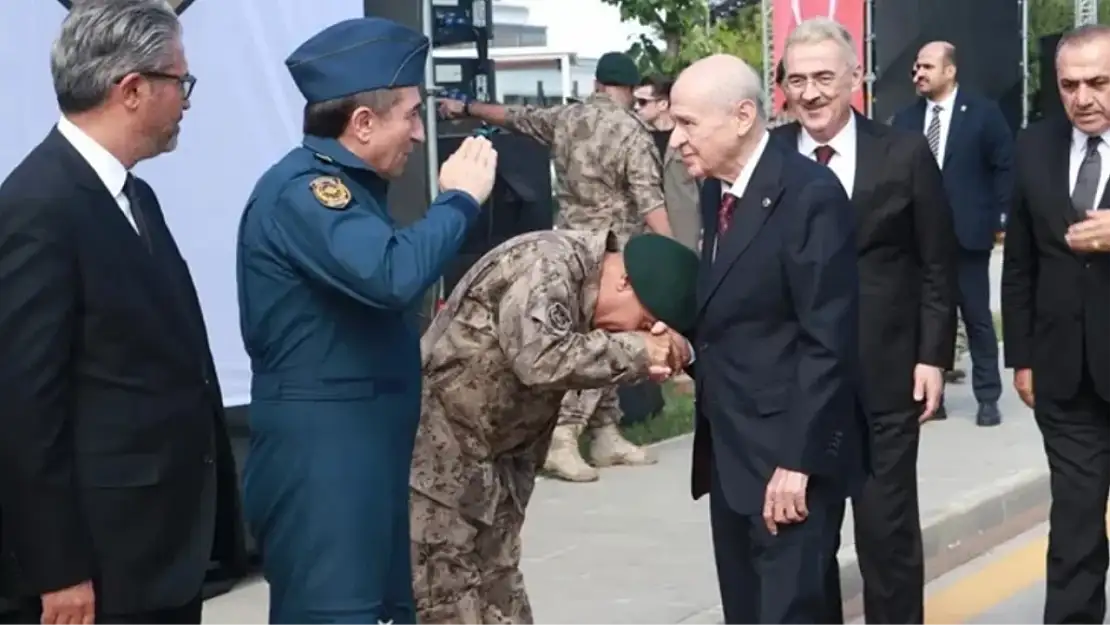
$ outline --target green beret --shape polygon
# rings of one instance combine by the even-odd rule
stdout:
[[[596,80],[604,85],[632,87],[639,86],[641,79],[639,71],[634,61],[627,54],[616,52],[610,52],[601,56],[597,63],[595,75]]]
[[[652,233],[633,236],[625,246],[623,254],[626,272],[633,290],[642,304],[655,318],[682,333],[691,331],[697,310],[696,291],[699,260],[695,252],[670,237]]]

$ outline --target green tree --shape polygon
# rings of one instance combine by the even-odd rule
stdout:
[[[627,52],[637,60],[642,72],[673,75],[696,59],[715,53],[731,53],[758,67],[762,61],[762,24],[758,4],[744,8],[733,18],[710,24],[707,0],[601,0],[607,4],[618,7],[622,20],[635,22],[645,27],[652,36],[644,35]],[[662,46],[656,45],[655,40],[662,41]]]

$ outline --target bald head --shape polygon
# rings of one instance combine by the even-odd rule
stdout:
[[[680,74],[671,91],[671,116],[675,123],[670,145],[678,150],[691,174],[697,177],[715,177],[733,182],[747,155],[763,136],[765,124],[761,79],[755,70],[741,59],[728,55],[718,54],[696,61]]]
[[[763,105],[762,80],[756,71],[740,58],[725,54],[715,54],[694,62],[681,73],[672,90],[683,88],[701,100],[731,109],[742,101],[749,100],[756,104],[760,117],[764,114]]]
[[[915,88],[918,94],[934,101],[943,100],[956,87],[956,47],[948,41],[934,41],[926,44],[919,50],[912,72]]]

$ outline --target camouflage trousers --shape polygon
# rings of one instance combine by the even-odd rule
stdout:
[[[956,332],[955,355],[957,363],[962,356],[969,352],[966,326],[962,318],[962,313],[957,309]]]
[[[598,389],[568,391],[563,397],[559,412],[558,426],[578,425],[589,428],[598,428],[610,425],[618,425],[623,417],[616,385]]]
[[[489,526],[466,518],[457,509],[440,503],[412,489],[410,499],[413,573],[413,585],[418,623],[484,624],[534,623],[519,564],[521,555],[521,531],[524,520],[523,513],[510,497],[506,496],[498,503],[493,525]]]

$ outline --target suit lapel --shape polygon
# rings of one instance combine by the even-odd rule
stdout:
[[[962,92],[957,90],[957,94],[953,104],[953,109],[951,113],[950,121],[945,143],[942,169],[947,164],[955,150],[957,138],[959,137],[961,128],[964,123],[967,112],[967,104]]]
[[[716,257],[712,258],[713,249],[708,250],[711,259],[707,280],[699,291],[699,309],[703,309],[731,267],[748,248],[772,212],[782,191],[779,183],[782,163],[778,145],[770,141],[755,168],[743,195],[736,204],[731,224],[726,234],[716,242]]]
[[[90,223],[101,225],[95,236],[100,242],[98,248],[101,253],[119,257],[123,266],[136,274],[138,279],[148,288],[134,290],[134,297],[149,297],[160,312],[170,311],[166,314],[151,315],[156,319],[155,323],[167,323],[170,318],[179,319],[180,307],[174,299],[172,277],[165,270],[163,256],[165,249],[149,207],[145,207],[144,217],[151,232],[153,252],[148,249],[117,203],[115,199],[89,164],[55,128],[46,141],[52,141],[62,157],[69,160],[69,170],[75,183],[89,194],[89,200],[82,208],[91,214]],[[139,190],[140,201],[149,203],[155,201]]]
[[[853,189],[851,200],[856,209],[857,218],[861,221],[871,205],[873,196],[879,180],[885,169],[886,152],[884,143],[881,138],[873,132],[872,121],[856,113],[856,159],[855,170],[853,174]]]
[[[924,133],[925,128],[926,102],[924,98],[919,98],[916,105],[912,108],[907,120],[908,126],[906,129]]]

